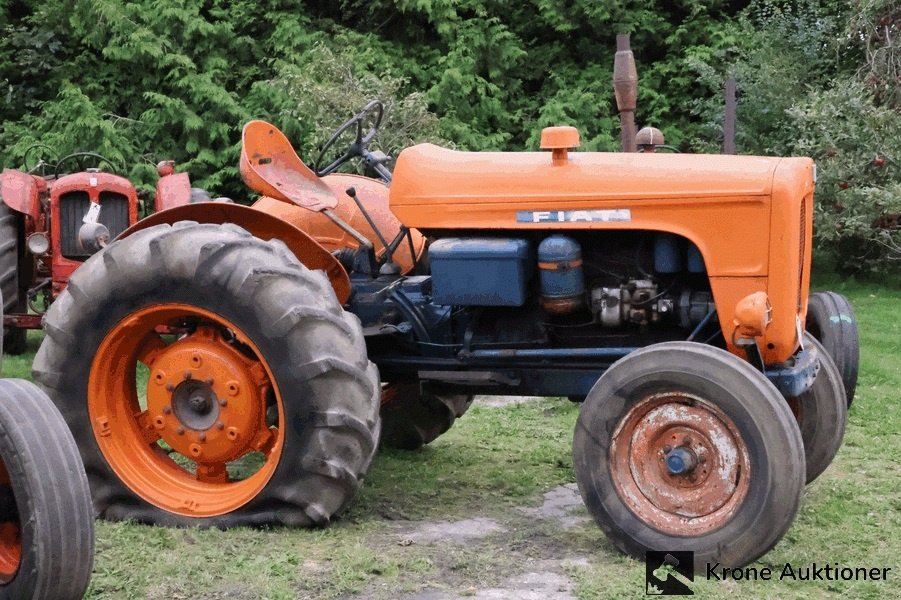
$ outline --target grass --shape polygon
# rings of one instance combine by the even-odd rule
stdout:
[[[565,400],[551,399],[497,408],[476,406],[447,434],[424,450],[412,453],[383,451],[378,455],[364,487],[347,514],[327,530],[220,530],[170,529],[119,523],[98,522],[96,563],[88,598],[269,598],[273,599],[354,597],[396,598],[428,588],[462,596],[503,585],[510,576],[555,564],[574,581],[573,594],[579,598],[644,597],[644,563],[619,554],[592,522],[565,529],[557,522],[527,516],[520,508],[539,506],[543,493],[574,481],[570,444],[578,407]],[[901,384],[901,290],[830,281],[828,287],[850,297],[861,326],[861,374],[843,448],[832,466],[807,489],[797,521],[779,545],[754,566],[840,562],[841,566],[892,567],[888,582],[697,582],[697,596],[722,599],[734,597],[862,598],[897,597],[901,574],[901,462],[901,429],[899,403]],[[408,544],[411,527],[417,523],[454,521],[476,517],[492,518],[503,529],[470,543]],[[28,377],[31,355],[5,358],[4,374],[9,377]],[[40,334],[30,334],[30,351],[36,350]]]

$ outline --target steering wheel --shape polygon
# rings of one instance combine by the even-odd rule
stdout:
[[[39,169],[45,169],[57,163],[55,151],[49,145],[39,142],[28,147],[24,152],[22,156],[23,168],[27,173],[33,173]],[[45,161],[41,154],[45,154],[52,162]],[[36,158],[35,164],[31,164],[31,158]],[[42,174],[45,172],[42,170]]]
[[[94,164],[98,166],[105,163],[110,167],[113,172],[119,171],[118,166],[108,159],[97,153],[91,152],[75,152],[60,159],[56,164],[54,170],[54,179],[58,178],[63,171],[60,166],[66,162],[75,161],[79,171],[85,170],[85,163],[87,159],[92,159]]]
[[[317,177],[322,177],[331,173],[350,159],[363,156],[369,145],[376,136],[383,116],[384,110],[383,104],[377,100],[372,100],[358,113],[339,127],[323,145],[318,156],[314,162],[313,169]],[[329,151],[346,132],[352,128],[356,128],[354,141],[349,144],[343,155],[329,162],[326,166],[322,166]],[[364,135],[363,128],[367,117],[371,119],[372,125]]]

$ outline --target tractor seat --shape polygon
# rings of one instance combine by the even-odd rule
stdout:
[[[338,201],[332,190],[303,163],[296,153],[287,137],[275,126],[265,121],[255,120],[245,124],[242,134],[242,147],[240,161],[240,172],[245,183],[253,190],[263,195],[294,204],[313,211],[335,208]]]

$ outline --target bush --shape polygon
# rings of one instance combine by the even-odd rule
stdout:
[[[754,2],[735,24],[734,45],[706,59],[691,63],[710,90],[730,75],[736,78],[739,94],[737,142],[739,153],[810,156],[816,161],[818,174],[814,234],[816,263],[845,274],[878,275],[897,270],[901,257],[901,154],[901,114],[898,103],[901,84],[892,74],[901,72],[901,52],[879,44],[894,44],[901,33],[901,9],[886,0],[869,1],[859,12],[851,13],[848,6],[812,0],[796,3]],[[720,144],[722,107],[716,102],[702,97],[694,108],[706,125],[706,147],[711,150]]]

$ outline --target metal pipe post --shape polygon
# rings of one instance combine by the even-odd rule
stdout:
[[[633,54],[630,48],[630,34],[618,34],[617,39],[617,51],[615,56],[613,72],[613,83],[618,112],[620,116],[621,138],[622,152],[636,152],[636,147],[635,139],[636,133],[634,112],[636,108],[637,100],[638,78]]]

